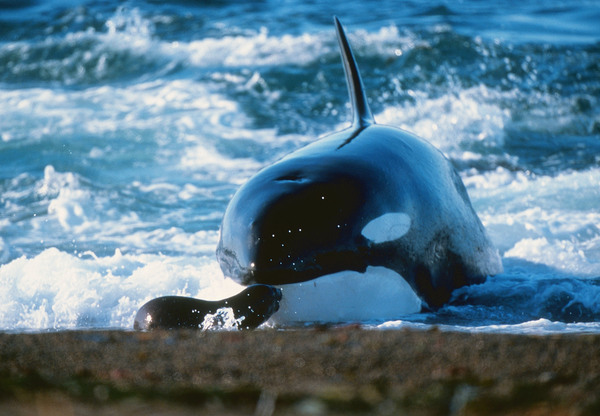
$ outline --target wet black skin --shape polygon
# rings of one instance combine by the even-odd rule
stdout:
[[[143,305],[137,313],[134,322],[134,329],[141,330],[191,328],[199,330],[207,314],[215,314],[220,308],[232,308],[236,320],[242,318],[240,329],[254,329],[263,323],[274,313],[279,309],[279,302],[281,298],[281,291],[271,286],[258,284],[250,286],[235,296],[226,299],[215,301],[202,300],[189,297],[171,296],[160,297],[152,300]]]

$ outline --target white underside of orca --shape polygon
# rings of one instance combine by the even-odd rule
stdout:
[[[410,286],[401,275],[388,268],[376,266],[369,266],[365,272],[345,271],[323,276],[309,281],[276,286],[282,290],[282,299],[279,306],[279,310],[270,318],[269,322],[275,325],[289,325],[316,322],[338,323],[362,321],[376,321],[396,319],[405,315],[419,312],[421,308],[421,301]]]

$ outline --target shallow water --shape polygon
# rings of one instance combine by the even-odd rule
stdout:
[[[437,313],[406,316],[402,320],[368,324],[387,328],[439,326],[454,330],[530,333],[600,331],[600,168],[600,6],[596,1],[507,2],[385,2],[375,10],[365,2],[344,2],[340,6],[309,2],[169,2],[97,2],[94,1],[0,2],[0,330],[16,331],[82,328],[130,328],[137,308],[151,297],[170,294],[217,298],[236,293],[241,287],[223,276],[214,256],[221,216],[236,188],[260,168],[328,132],[346,127],[350,118],[346,89],[331,17],[336,13],[345,25],[360,66],[376,120],[412,131],[433,143],[449,157],[463,178],[474,206],[502,256],[505,272],[481,285],[458,289],[452,303]]]

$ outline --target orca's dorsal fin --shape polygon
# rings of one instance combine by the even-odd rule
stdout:
[[[336,27],[341,56],[345,72],[347,85],[353,113],[352,128],[355,130],[361,130],[370,125],[375,123],[373,116],[369,107],[364,87],[359,70],[343,28],[338,18],[334,16],[334,20]]]

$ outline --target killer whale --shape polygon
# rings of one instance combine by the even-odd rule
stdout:
[[[353,114],[351,126],[345,130],[332,133],[263,169],[241,186],[232,198],[223,217],[216,254],[223,273],[245,285],[258,283],[278,286],[283,292],[280,310],[272,318],[277,322],[388,319],[425,307],[436,309],[445,304],[455,289],[465,285],[483,282],[487,276],[503,272],[500,258],[473,208],[461,179],[451,164],[439,150],[425,140],[398,128],[376,124],[368,103],[362,79],[345,32],[338,19],[334,18]]]

